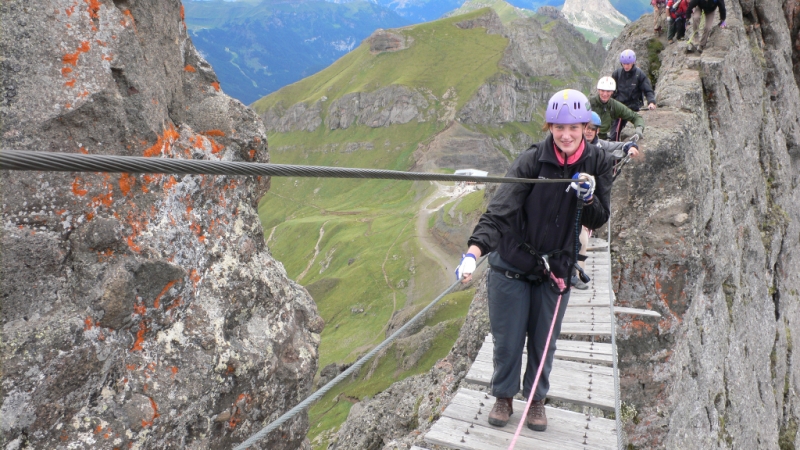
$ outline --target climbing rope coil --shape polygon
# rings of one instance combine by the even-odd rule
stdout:
[[[374,169],[366,169],[224,161],[194,160],[103,155],[91,155],[70,153],[25,151],[2,149],[0,153],[0,170],[82,172],[191,174],[206,175],[308,177],[405,180],[416,181],[457,181],[534,184],[543,183],[573,183],[574,179],[529,179],[525,178],[478,176],[409,172]],[[339,383],[360,369],[364,364],[390,344],[422,317],[446,295],[453,291],[461,283],[458,279],[423,309],[390,336],[336,377],[297,405],[238,445],[233,450],[245,450],[317,401]],[[615,408],[617,425],[618,443],[622,446],[622,433],[620,419],[619,385],[614,334],[614,321],[612,320],[612,342],[615,391]],[[542,369],[540,365],[526,409],[529,408]],[[510,448],[512,448],[521,430],[521,422]],[[488,254],[477,262],[476,268],[481,266],[486,259]],[[561,281],[558,285],[562,290],[566,288]],[[612,318],[613,314],[613,302],[611,302]],[[548,335],[547,348],[551,339]],[[550,333],[555,322],[555,315]]]

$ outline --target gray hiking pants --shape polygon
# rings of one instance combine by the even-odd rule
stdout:
[[[490,326],[494,341],[494,369],[491,384],[491,395],[500,398],[512,398],[519,392],[523,349],[525,345],[526,333],[528,337],[528,358],[523,386],[523,395],[527,398],[533,384],[539,364],[541,360],[555,309],[558,297],[548,283],[543,283],[537,286],[527,280],[515,278],[497,270],[490,270],[488,276],[488,299]],[[546,359],[536,391],[534,400],[544,400],[549,389],[549,377],[557,340],[569,298],[569,291],[562,298],[549,348],[546,354]],[[496,257],[495,262],[490,261],[494,268],[501,267],[505,262]]]

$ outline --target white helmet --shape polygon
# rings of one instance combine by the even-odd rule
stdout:
[[[616,91],[616,82],[612,77],[606,76],[601,78],[600,78],[597,84],[597,90]]]

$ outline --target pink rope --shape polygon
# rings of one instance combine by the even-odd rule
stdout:
[[[533,400],[535,393],[543,368],[544,363],[546,359],[554,328],[557,318],[562,298],[559,294],[555,310],[541,360],[539,364],[534,382],[530,392],[528,400],[513,438],[507,450],[513,450],[526,420],[527,415]],[[556,277],[551,272],[550,277],[557,285],[562,292],[566,287],[564,280]],[[529,359],[531,356],[529,353]]]

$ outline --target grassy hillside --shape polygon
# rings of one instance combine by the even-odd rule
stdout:
[[[485,9],[469,14],[419,25],[397,31],[413,39],[414,43],[410,48],[397,52],[372,55],[367,44],[363,44],[322,71],[282,89],[278,92],[253,103],[253,107],[259,114],[280,103],[288,106],[301,102],[315,102],[325,96],[329,102],[351,92],[369,92],[381,87],[395,84],[430,89],[436,97],[441,97],[449,87],[454,87],[463,104],[489,76],[499,71],[497,65],[508,42],[504,37],[497,35],[487,35],[485,29],[461,29],[453,25],[457,22],[485,14]]]

